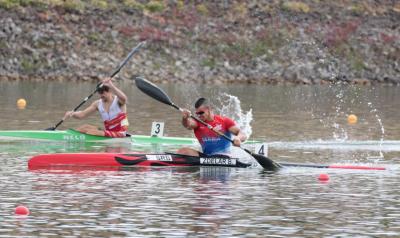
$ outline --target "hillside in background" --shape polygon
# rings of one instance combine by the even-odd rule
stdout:
[[[150,80],[158,82],[240,83],[283,83],[316,84],[340,81],[363,84],[379,83],[400,84],[400,2],[394,0],[366,1],[344,0],[333,1],[315,0],[293,1],[282,0],[214,1],[156,1],[122,0],[118,1],[94,0],[0,0],[0,79],[47,79],[60,80],[64,79],[81,80],[95,79],[109,75],[130,50],[144,39],[147,43],[120,74],[123,78],[141,74]]]

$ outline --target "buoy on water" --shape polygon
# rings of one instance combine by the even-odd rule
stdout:
[[[25,99],[21,98],[17,100],[17,107],[20,109],[25,109],[26,105],[27,104]]]
[[[18,215],[29,215],[29,213],[30,213],[28,208],[22,205],[20,205],[16,207],[15,210],[15,214]]]
[[[347,119],[348,123],[351,124],[356,124],[358,120],[357,116],[353,114],[350,114]]]
[[[318,178],[320,181],[325,182],[329,181],[329,175],[327,174],[320,174]]]

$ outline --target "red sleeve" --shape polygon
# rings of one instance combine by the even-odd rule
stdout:
[[[229,130],[232,126],[236,126],[236,123],[231,119],[227,117],[224,117],[224,122],[226,130]]]
[[[198,128],[199,128],[199,122],[195,120],[192,120],[196,123],[196,127],[192,129],[195,130]]]

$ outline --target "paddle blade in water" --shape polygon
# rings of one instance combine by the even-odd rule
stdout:
[[[155,99],[165,104],[172,106],[174,106],[174,105],[171,100],[165,92],[152,83],[141,77],[136,77],[135,80],[136,85],[142,92]]]
[[[273,171],[277,170],[282,167],[277,163],[267,157],[266,157],[262,155],[253,153],[246,149],[243,149],[247,152],[257,160],[257,161],[264,169]]]

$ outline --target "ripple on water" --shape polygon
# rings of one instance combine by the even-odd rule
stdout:
[[[62,236],[69,237],[184,237],[190,236],[211,237],[253,236],[258,237],[270,236],[283,237],[399,236],[399,191],[398,169],[383,171],[355,171],[331,169],[289,168],[273,173],[263,172],[258,168],[243,169],[209,168],[145,168],[134,169],[127,171],[61,171],[55,172],[45,171],[33,172],[27,171],[26,164],[29,156],[13,157],[1,155],[0,180],[2,187],[0,194],[0,237],[18,236],[23,237],[35,236],[40,237]],[[298,152],[290,160],[305,160],[322,162],[323,158],[333,160],[328,153],[311,154]],[[23,219],[18,218],[12,213],[17,204],[23,204],[30,209],[31,214]],[[320,173],[328,173],[331,179],[326,183],[321,183],[317,178]]]

